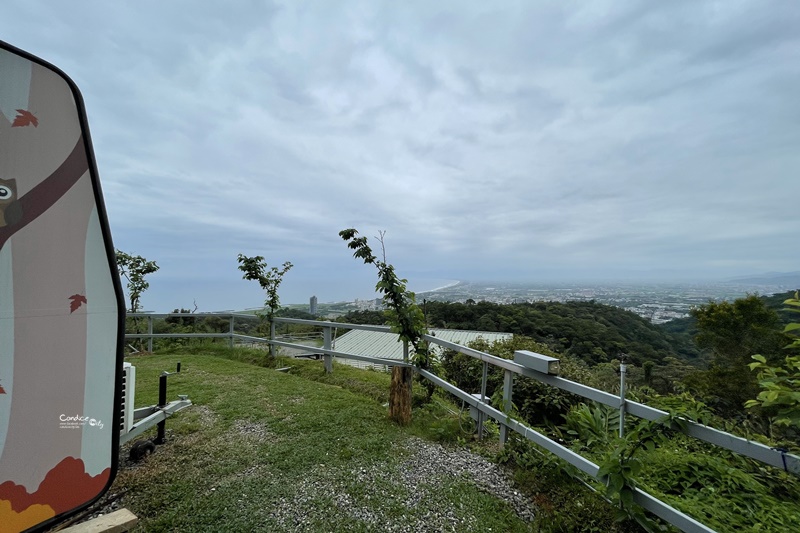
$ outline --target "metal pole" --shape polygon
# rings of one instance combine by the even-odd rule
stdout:
[[[232,348],[234,347],[234,320],[235,320],[233,315],[230,316],[229,327],[229,335],[230,333],[229,342],[229,347]]]
[[[153,324],[152,317],[148,315],[148,335],[151,335],[148,339],[148,350],[151,354],[153,351]]]
[[[508,370],[504,370],[504,377],[503,396],[504,404],[504,413],[509,416],[512,408],[512,396],[513,380],[514,374]],[[506,424],[501,424],[500,429],[500,445],[503,446],[507,440],[509,429]]]
[[[159,378],[159,392],[158,407],[163,408],[167,403],[167,379],[168,373],[163,371]],[[165,441],[165,427],[166,421],[164,420],[157,424],[157,436],[154,442],[157,444],[163,444]]]
[[[275,325],[274,321],[270,321],[270,340],[275,340]],[[275,357],[275,346],[271,343],[270,346],[269,352],[271,357]]]
[[[403,341],[403,361],[407,363],[409,359],[409,348],[408,341]]]
[[[486,393],[488,373],[488,362],[484,360],[483,365],[482,379],[481,386],[481,402],[485,402],[486,398]],[[483,412],[479,410],[478,415],[478,439],[482,441],[483,434],[484,418],[485,416]]]
[[[323,348],[326,350],[331,350],[332,334],[331,327],[323,327]],[[325,372],[330,374],[332,371],[332,356],[329,354],[324,354],[324,360]]]
[[[626,402],[625,381],[627,368],[625,362],[625,357],[624,354],[621,358],[620,369],[620,397],[619,420],[619,437],[624,438],[624,430],[626,406]]]

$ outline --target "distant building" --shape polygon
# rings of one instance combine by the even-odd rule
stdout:
[[[312,296],[310,299],[309,304],[309,313],[312,315],[317,315],[318,307],[318,300],[316,296]]]

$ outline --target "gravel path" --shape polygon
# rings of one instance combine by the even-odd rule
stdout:
[[[510,475],[504,468],[462,448],[451,448],[412,437],[398,453],[404,457],[396,464],[379,464],[368,467],[356,466],[349,472],[352,482],[367,494],[366,501],[352,497],[346,487],[324,475],[302,481],[297,488],[298,497],[291,499],[281,499],[269,516],[287,531],[311,531],[307,525],[314,513],[314,494],[333,494],[338,513],[347,515],[375,531],[404,532],[431,532],[477,530],[487,530],[487,524],[474,524],[467,509],[454,509],[446,494],[456,482],[472,483],[481,490],[508,503],[516,514],[526,523],[534,519],[534,506],[524,495],[514,488]]]
[[[357,460],[347,466],[327,467],[324,463],[299,482],[295,479],[284,481],[292,486],[291,496],[271,501],[260,510],[265,524],[271,523],[270,531],[317,531],[313,525],[332,513],[342,518],[347,517],[357,530],[400,532],[485,531],[489,525],[476,523],[467,503],[462,503],[451,491],[458,490],[458,484],[470,484],[508,504],[512,512],[528,524],[534,519],[534,507],[530,500],[514,488],[510,474],[506,469],[462,447],[448,447],[411,436],[394,451],[392,460],[368,464]],[[268,442],[275,436],[265,425],[251,422],[236,421],[231,428],[242,438],[258,443]],[[106,495],[87,519],[125,507],[125,495],[112,493]],[[254,467],[238,473],[235,478],[245,478],[265,475],[264,468]],[[146,468],[148,463],[133,463],[123,456],[119,468]],[[320,506],[320,494],[329,497],[330,502]],[[209,418],[213,418],[213,413],[206,409]]]
[[[534,508],[525,496],[514,488],[510,473],[505,469],[481,456],[474,454],[463,448],[446,448],[441,445],[416,438],[410,438],[409,443],[413,451],[411,456],[402,463],[401,468],[404,483],[411,487],[418,487],[423,484],[436,484],[453,477],[459,477],[468,479],[481,489],[509,503],[519,517],[527,521],[534,520]]]

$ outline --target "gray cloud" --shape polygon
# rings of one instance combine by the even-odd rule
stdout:
[[[386,228],[390,259],[414,284],[456,278],[625,277],[632,271],[721,278],[762,271],[796,270],[800,253],[796,247],[800,122],[799,7],[787,2],[595,2],[584,4],[514,2],[500,9],[488,3],[263,2],[255,0],[221,4],[188,2],[86,3],[59,6],[33,1],[7,7],[0,25],[4,39],[61,66],[81,86],[86,102],[116,246],[160,262],[146,306],[161,310],[188,305],[196,297],[204,310],[259,304],[258,288],[240,279],[235,260],[237,253],[265,255],[272,265],[291,259],[296,265],[285,283],[284,301],[301,301],[315,292],[322,300],[371,295],[372,271],[353,260],[336,232],[352,225],[370,236]]]

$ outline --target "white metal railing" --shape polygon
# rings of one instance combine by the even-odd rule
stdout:
[[[480,412],[478,423],[480,432],[484,415],[495,420],[500,428],[501,444],[505,442],[509,431],[514,431],[598,480],[604,480],[598,476],[599,467],[591,461],[509,416],[513,394],[513,379],[515,375],[521,375],[585,398],[620,410],[622,415],[626,414],[653,421],[665,419],[670,413],[624,398],[624,386],[619,396],[553,375],[542,373],[509,360],[425,334],[424,340],[479,360],[483,362],[481,393],[479,398],[458,388],[426,370],[416,369],[420,375],[457,397]],[[338,329],[375,331],[395,335],[388,326],[362,325],[290,318],[275,317],[271,325],[270,339],[239,334],[234,331],[235,318],[253,318],[252,315],[234,314],[131,314],[127,316],[149,317],[147,334],[126,334],[131,338],[148,338],[151,351],[153,338],[228,338],[232,347],[235,340],[268,343],[272,354],[276,346],[299,349],[323,355],[326,372],[332,372],[333,357],[357,360],[387,366],[413,367],[408,360],[408,345],[404,342],[404,359],[400,360],[339,352],[332,349],[333,330]],[[685,419],[682,425],[673,428],[690,436],[800,476],[800,457],[753,441]],[[230,325],[228,333],[182,333],[156,334],[152,332],[152,318],[181,317],[182,315],[200,318],[209,316],[229,318]],[[686,532],[713,532],[710,528],[637,488],[634,497],[636,503],[673,525]],[[300,344],[276,340],[275,323],[290,323],[322,327],[323,348],[313,348]],[[485,395],[489,364],[498,367],[504,371],[503,411],[494,408],[488,403]]]
[[[442,388],[497,422],[501,430],[500,434],[501,444],[506,440],[509,429],[516,432],[598,480],[603,481],[602,477],[598,476],[599,468],[596,464],[564,446],[509,416],[511,408],[514,375],[522,375],[596,402],[620,409],[621,415],[625,413],[652,421],[665,420],[669,413],[643,404],[625,399],[623,386],[619,396],[553,375],[542,373],[509,360],[425,334],[424,340],[479,360],[483,362],[481,393],[479,397],[464,391],[426,370],[417,369],[420,375]],[[800,475],[800,457],[689,420],[683,420],[683,424],[672,428],[695,438],[746,456],[774,467],[781,468],[795,475]],[[634,494],[634,502],[662,519],[686,532],[712,532],[713,530],[668,504],[637,488]],[[503,400],[504,412],[487,404],[486,391],[489,364],[502,368],[504,372]],[[275,318],[274,322],[284,322],[316,325],[327,328],[359,329],[392,333],[387,326],[366,326],[295,319]],[[332,367],[328,356],[334,356],[376,362],[389,366],[408,366],[406,345],[406,356],[403,361],[341,353],[326,349],[326,370],[331,373]],[[270,341],[279,346],[298,347],[290,343]],[[479,432],[483,421],[479,416]]]
[[[148,313],[127,313],[125,317],[137,319],[146,319],[147,325],[147,333],[126,333],[126,339],[147,339],[148,343],[148,351],[153,352],[153,339],[166,338],[220,338],[229,340],[229,346],[233,348],[235,339],[241,337],[241,335],[236,334],[234,330],[236,318],[258,319],[252,315],[231,313],[168,313],[164,314]],[[213,318],[224,318],[228,319],[229,325],[229,331],[224,333],[154,333],[153,328],[153,319],[159,319],[174,318],[192,318],[196,319]]]

